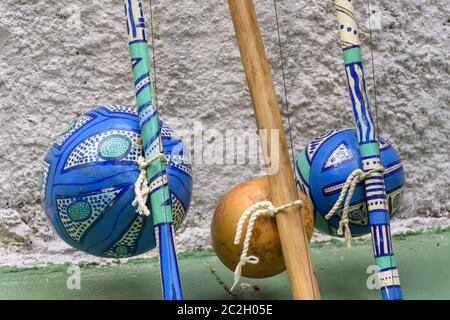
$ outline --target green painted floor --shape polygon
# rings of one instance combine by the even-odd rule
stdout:
[[[90,265],[81,267],[81,290],[68,290],[66,283],[68,278],[67,269],[68,265],[51,265],[44,268],[21,269],[15,268],[0,268],[0,299],[160,299],[160,284],[158,264],[155,259],[137,259],[121,265],[96,266]],[[395,247],[405,299],[450,299],[450,230],[400,236],[395,236]],[[269,279],[257,280],[244,278],[243,282],[254,285],[250,290],[240,291],[231,297],[224,288],[221,279],[228,287],[232,285],[233,274],[220,263],[212,251],[196,251],[181,253],[179,259],[184,289],[185,299],[289,299],[290,295],[285,273]],[[354,240],[352,248],[347,251],[343,260],[344,249],[342,244],[334,242],[326,245],[312,244],[312,254],[323,299],[379,299],[379,291],[369,290],[366,285],[369,275],[366,268],[373,263],[370,241]],[[215,270],[212,274],[208,265]]]

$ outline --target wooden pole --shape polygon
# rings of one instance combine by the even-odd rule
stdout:
[[[284,205],[298,199],[294,178],[292,163],[289,157],[287,144],[275,90],[258,24],[254,5],[252,0],[228,0],[229,6],[246,75],[247,81],[252,99],[258,130],[267,129],[268,143],[262,143],[265,165],[272,168],[277,167],[276,173],[268,172],[268,177],[274,206]],[[281,243],[289,280],[294,299],[311,300],[321,298],[313,271],[306,234],[298,206],[278,213],[276,217]],[[270,140],[272,130],[278,131],[279,143],[274,145]],[[270,159],[278,151],[278,166]],[[278,147],[277,151],[273,146]]]

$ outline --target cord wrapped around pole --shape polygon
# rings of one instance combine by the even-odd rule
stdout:
[[[384,173],[385,169],[381,166],[379,167],[366,172],[360,169],[354,170],[348,177],[341,191],[340,195],[338,199],[332,208],[329,212],[325,217],[327,219],[331,219],[335,214],[345,199],[343,211],[339,225],[337,233],[340,237],[345,234],[345,238],[346,246],[349,247],[351,246],[351,238],[352,240],[351,231],[349,225],[349,219],[350,203],[355,189],[358,183],[362,182],[373,174],[380,172]]]

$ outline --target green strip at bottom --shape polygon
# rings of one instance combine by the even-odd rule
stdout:
[[[158,261],[153,259],[135,259],[123,264],[102,266],[84,266],[79,269],[80,283],[76,281],[77,272],[69,264],[27,269],[1,267],[0,272],[0,299],[160,299],[160,281]],[[394,236],[394,245],[405,299],[450,299],[450,257],[449,253],[450,241],[450,230],[404,236]],[[328,244],[311,243],[311,251],[314,265],[323,299],[347,299],[380,300],[379,291],[373,286],[375,279],[371,240],[354,239],[350,249],[345,249],[341,241],[334,241]],[[220,278],[229,288],[233,282],[233,272],[224,267],[212,251],[206,250],[179,253],[179,264],[186,299],[261,299],[266,300],[291,299],[286,273],[267,279],[255,279],[243,278],[242,283],[248,283],[246,290],[239,290],[230,296],[216,277]],[[205,264],[210,265],[215,271],[214,275]]]

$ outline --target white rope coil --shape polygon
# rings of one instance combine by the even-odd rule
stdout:
[[[274,207],[273,203],[269,201],[262,201],[256,203],[244,211],[238,222],[234,242],[235,245],[239,245],[243,229],[246,219],[250,216],[249,222],[248,223],[243,245],[243,250],[240,259],[240,261],[236,267],[234,274],[234,283],[230,291],[234,289],[239,282],[241,275],[243,266],[248,263],[251,264],[259,264],[259,258],[255,256],[248,256],[248,252],[253,229],[255,223],[258,218],[263,215],[266,215],[274,217],[277,213],[288,208],[298,206],[303,208],[304,204],[301,200],[296,200],[288,204],[278,207]]]
[[[352,241],[351,231],[349,225],[349,219],[348,217],[350,209],[350,202],[357,184],[363,181],[375,173],[384,173],[385,169],[381,166],[366,172],[360,169],[355,169],[348,177],[341,191],[340,195],[338,199],[332,208],[329,212],[325,217],[327,220],[331,219],[339,208],[344,200],[345,200],[343,211],[337,232],[338,235],[341,236],[345,234],[345,242],[347,247],[351,247],[351,239]]]
[[[141,156],[138,158],[137,163],[140,170],[140,174],[135,184],[135,198],[132,204],[134,206],[138,206],[136,211],[141,215],[149,216],[150,212],[146,204],[150,190],[147,179],[147,175],[146,171],[148,166],[158,159],[163,159],[161,160],[165,162],[169,162],[167,158],[164,154],[161,153],[156,155],[149,159],[145,159],[145,157]]]

